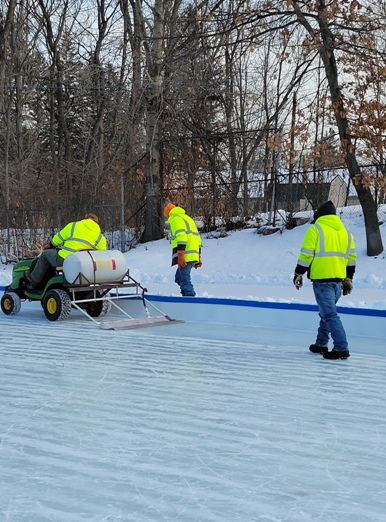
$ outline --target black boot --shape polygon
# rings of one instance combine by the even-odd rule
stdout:
[[[309,350],[313,353],[320,354],[324,354],[322,353],[328,352],[328,347],[324,346],[319,346],[315,344],[311,344],[313,345],[310,345]]]
[[[349,350],[339,351],[333,349],[329,352],[323,353],[323,357],[326,359],[334,360],[339,359],[347,359],[350,355]]]

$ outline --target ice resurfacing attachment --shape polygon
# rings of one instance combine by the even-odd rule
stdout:
[[[72,305],[105,330],[122,330],[167,325],[184,321],[173,319],[147,300],[145,296],[146,289],[130,275],[126,265],[126,259],[120,251],[87,251],[67,256],[63,265],[64,278],[71,281],[69,288]],[[109,302],[111,306],[126,317],[125,319],[108,321],[98,321],[89,315],[84,309],[85,299],[77,299],[78,289],[84,285],[92,289],[94,295],[85,301],[91,300],[95,301],[102,300]],[[117,304],[120,299],[126,302],[133,299],[138,303],[142,302],[146,317],[133,317],[122,307]],[[148,305],[152,306],[161,315],[151,316]],[[119,290],[126,290],[131,289],[130,294],[119,294]]]

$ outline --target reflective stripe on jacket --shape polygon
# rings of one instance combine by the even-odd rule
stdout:
[[[334,215],[327,215],[319,218],[308,230],[305,235],[298,261],[298,265],[309,269],[309,275],[311,280],[330,280],[337,279],[343,280],[346,276],[346,266],[355,267],[356,261],[355,243],[353,236],[345,227],[338,216]]]
[[[172,243],[172,266],[177,264],[179,250],[185,251],[185,258],[186,262],[198,262],[200,258],[201,244],[201,238],[193,219],[186,214],[184,209],[180,207],[174,207],[170,212],[168,219],[170,226],[170,236]]]
[[[107,250],[107,243],[105,238],[102,234],[99,225],[91,219],[85,219],[83,220],[69,223],[59,232],[51,240],[52,245],[59,247],[58,254],[63,258],[67,257],[70,254],[80,250],[90,249]]]

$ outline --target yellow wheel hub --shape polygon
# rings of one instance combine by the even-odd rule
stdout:
[[[54,298],[50,298],[47,302],[47,311],[51,314],[55,314],[57,310],[58,306],[57,307],[57,302]]]
[[[3,306],[6,311],[10,311],[12,308],[12,303],[10,299],[9,298],[5,298],[3,302]]]

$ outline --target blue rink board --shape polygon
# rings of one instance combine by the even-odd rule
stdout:
[[[234,306],[256,308],[264,308],[276,310],[318,311],[317,305],[313,304],[293,303],[271,302],[251,300],[223,298],[189,297],[169,296],[150,294],[145,294],[146,298],[153,302],[166,303],[192,303],[212,305],[217,305]],[[339,306],[337,308],[338,312],[343,314],[376,317],[386,317],[386,310],[363,308],[358,308]],[[0,291],[4,291],[5,287],[0,285]]]
[[[186,297],[182,298],[178,296],[163,296],[151,294],[147,295],[145,294],[148,299],[155,302],[172,303],[180,303],[187,302],[200,304],[217,305],[234,306],[256,308],[264,308],[276,310],[316,311],[318,311],[317,305],[311,304],[271,302],[250,300],[222,298]],[[337,311],[344,314],[374,317],[386,317],[386,310],[337,306]]]

